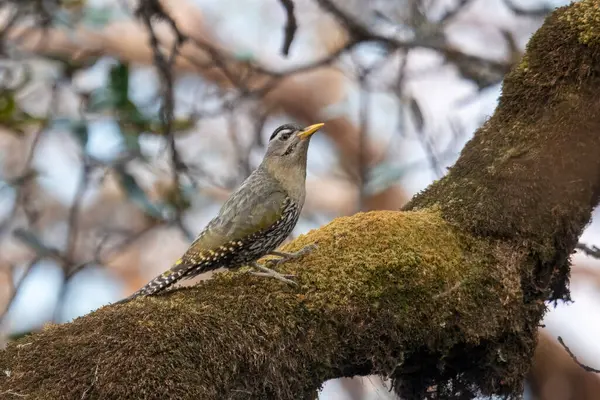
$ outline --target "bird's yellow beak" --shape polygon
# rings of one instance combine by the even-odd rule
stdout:
[[[298,133],[298,137],[302,139],[306,139],[316,132],[325,125],[323,124],[325,123],[316,123],[318,124],[311,125],[307,127],[302,131]]]

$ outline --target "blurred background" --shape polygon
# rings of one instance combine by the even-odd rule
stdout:
[[[0,341],[38,330],[47,322],[66,322],[133,292],[177,259],[229,195],[261,161],[269,135],[280,124],[293,121],[303,124],[325,122],[327,127],[313,138],[309,154],[306,204],[294,235],[319,227],[334,218],[368,210],[401,208],[411,196],[445,174],[476,129],[494,112],[504,75],[518,62],[528,40],[553,8],[569,2],[555,0],[182,0],[133,2],[128,0],[2,0],[0,8]],[[553,306],[545,319],[525,397],[542,400],[597,399],[600,395],[600,378],[580,368],[557,341],[559,335],[582,363],[600,369],[600,263],[596,258],[600,253],[600,225],[592,222],[581,239],[580,248],[573,258],[572,303]],[[395,399],[385,378],[365,377],[326,382],[320,399]]]

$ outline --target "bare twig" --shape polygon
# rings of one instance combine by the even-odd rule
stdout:
[[[24,201],[27,196],[26,190],[26,186],[29,182],[29,180],[20,180],[20,184],[17,187],[16,199],[14,203],[7,219],[0,224],[0,235],[2,235],[10,226],[17,216],[17,213],[20,206],[23,206]],[[29,176],[33,173],[32,164],[36,150],[43,133],[48,126],[48,122],[43,122],[33,135],[33,139],[28,151],[24,165],[20,177]],[[56,94],[55,90],[52,94]]]
[[[99,361],[96,365],[93,379],[89,386],[85,389],[83,393],[82,392],[81,400],[84,400],[97,381],[98,379],[98,377]]]
[[[552,11],[553,7],[548,4],[546,4],[536,7],[538,8],[527,9],[517,6],[519,5],[514,4],[512,0],[503,0],[504,4],[514,13],[519,16],[524,16],[536,18],[544,17]]]
[[[229,114],[227,118],[227,131],[235,153],[237,164],[241,169],[241,176],[236,176],[238,182],[239,178],[244,179],[251,173],[251,168],[248,157],[243,154],[247,154],[242,147],[237,135],[238,127],[235,114],[233,109],[229,109]]]
[[[7,391],[0,392],[0,395],[4,395],[4,394],[9,395],[16,396],[14,397],[19,397],[24,398],[29,396],[25,394],[20,394],[11,390],[7,390]]]
[[[294,12],[294,4],[292,0],[280,0],[280,2],[284,8],[286,12],[286,16],[287,20],[284,32],[284,40],[281,51],[283,55],[288,56],[289,54],[290,48],[295,36],[295,33],[298,27]]]
[[[89,184],[90,175],[92,168],[84,158],[83,165],[83,170],[75,195],[72,206],[70,207],[67,219],[68,221],[67,248],[65,254],[66,261],[72,262],[76,250],[79,227],[79,220],[81,205]]]
[[[0,325],[3,324],[10,308],[21,289],[23,284],[27,279],[31,271],[33,266],[40,260],[37,257],[27,263],[24,271],[20,279],[15,286],[12,281],[13,276],[9,277],[9,281],[11,285],[11,290],[9,298],[0,316]]]
[[[107,264],[118,257],[132,246],[152,232],[158,226],[152,225],[130,235],[120,243],[106,250],[104,255],[104,241],[97,246],[96,253],[92,262],[100,264]]]
[[[432,297],[433,299],[437,299],[443,297],[444,297],[452,293],[458,289],[463,285],[464,281],[459,281],[450,288],[444,291],[433,296]]]
[[[12,28],[22,15],[23,9],[19,7],[16,7],[13,11],[13,13],[8,21],[5,23],[0,32],[0,54],[4,53],[5,51],[4,47],[3,46],[5,42],[4,38],[7,32]]]
[[[361,23],[340,9],[336,4],[329,0],[316,0],[317,4],[324,10],[331,14],[340,24],[346,28],[348,32],[355,41],[364,41],[382,39],[380,41],[391,42],[391,39],[383,38],[373,34],[370,30]]]
[[[471,3],[474,1],[472,0],[460,0],[454,7],[446,11],[444,15],[441,17],[440,21],[442,24],[447,23],[449,22],[465,8]]]
[[[359,119],[360,117],[358,160],[357,159],[359,173],[358,182],[359,197],[358,211],[363,211],[365,204],[366,195],[365,191],[368,180],[369,172],[365,152],[367,138],[369,125],[369,110],[370,96],[369,89],[367,85],[367,81],[368,71],[362,70],[359,75],[360,89],[360,114]]]
[[[579,243],[576,245],[576,249],[583,251],[586,255],[596,258],[600,259],[600,248],[594,245],[587,245],[583,243]]]
[[[563,340],[562,337],[558,336],[558,341],[563,347],[575,363],[588,372],[599,373],[600,373],[600,369],[596,369],[588,366],[580,362],[577,358],[572,352],[566,345]]]
[[[172,69],[177,56],[179,47],[187,38],[179,30],[174,20],[163,11],[158,1],[150,1],[146,2],[142,2],[135,13],[142,18],[150,35],[150,44],[154,54],[154,63],[159,72],[163,88],[163,101],[160,114],[164,135],[168,138],[169,146],[171,151],[172,171],[174,190],[181,195],[181,182],[179,172],[187,170],[179,154],[176,145],[175,137],[173,133],[174,105],[173,80]],[[167,59],[160,48],[159,41],[151,21],[152,17],[157,17],[166,19],[176,36],[176,40],[173,43],[170,56]],[[188,239],[193,239],[194,235],[184,226],[181,214],[181,210],[177,209],[176,212],[175,223]]]

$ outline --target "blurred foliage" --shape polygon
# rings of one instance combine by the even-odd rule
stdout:
[[[15,134],[22,135],[23,133],[23,129],[34,124],[45,123],[47,119],[35,117],[23,110],[19,106],[16,100],[16,91],[9,89],[3,89],[0,93],[0,126]]]
[[[30,230],[22,228],[16,228],[13,232],[13,236],[25,244],[39,256],[37,257],[54,257],[58,256],[58,251],[45,245],[39,237],[35,233]]]
[[[31,82],[32,78],[32,74],[30,70],[27,66],[22,66],[23,75],[19,82],[15,84],[9,85],[3,82],[0,92],[0,126],[5,128],[15,134],[22,135],[24,128],[33,124],[42,123],[46,122],[45,118],[34,117],[20,107],[17,98],[19,92]],[[6,74],[11,76],[10,71]],[[8,80],[7,76],[4,80]]]
[[[161,120],[152,116],[145,115],[130,98],[129,87],[129,80],[130,70],[128,65],[119,62],[110,69],[108,85],[92,92],[88,104],[88,111],[93,113],[108,112],[112,112],[123,132],[124,138],[130,149],[135,150],[139,149],[139,145],[131,138],[127,135],[132,135],[136,137],[143,133],[163,135]],[[174,131],[183,131],[192,128],[196,123],[191,119],[176,119],[172,122]]]
[[[146,193],[138,183],[135,177],[126,171],[124,167],[120,165],[116,165],[114,169],[119,179],[119,182],[127,195],[129,199],[150,217],[157,220],[162,220],[164,217],[164,206],[155,203],[151,201]]]

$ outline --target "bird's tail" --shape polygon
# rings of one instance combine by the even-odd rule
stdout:
[[[168,270],[157,276],[140,289],[131,295],[113,304],[120,304],[128,302],[140,296],[147,296],[156,294],[166,289],[185,277],[187,271],[182,269],[174,271],[172,270]]]

